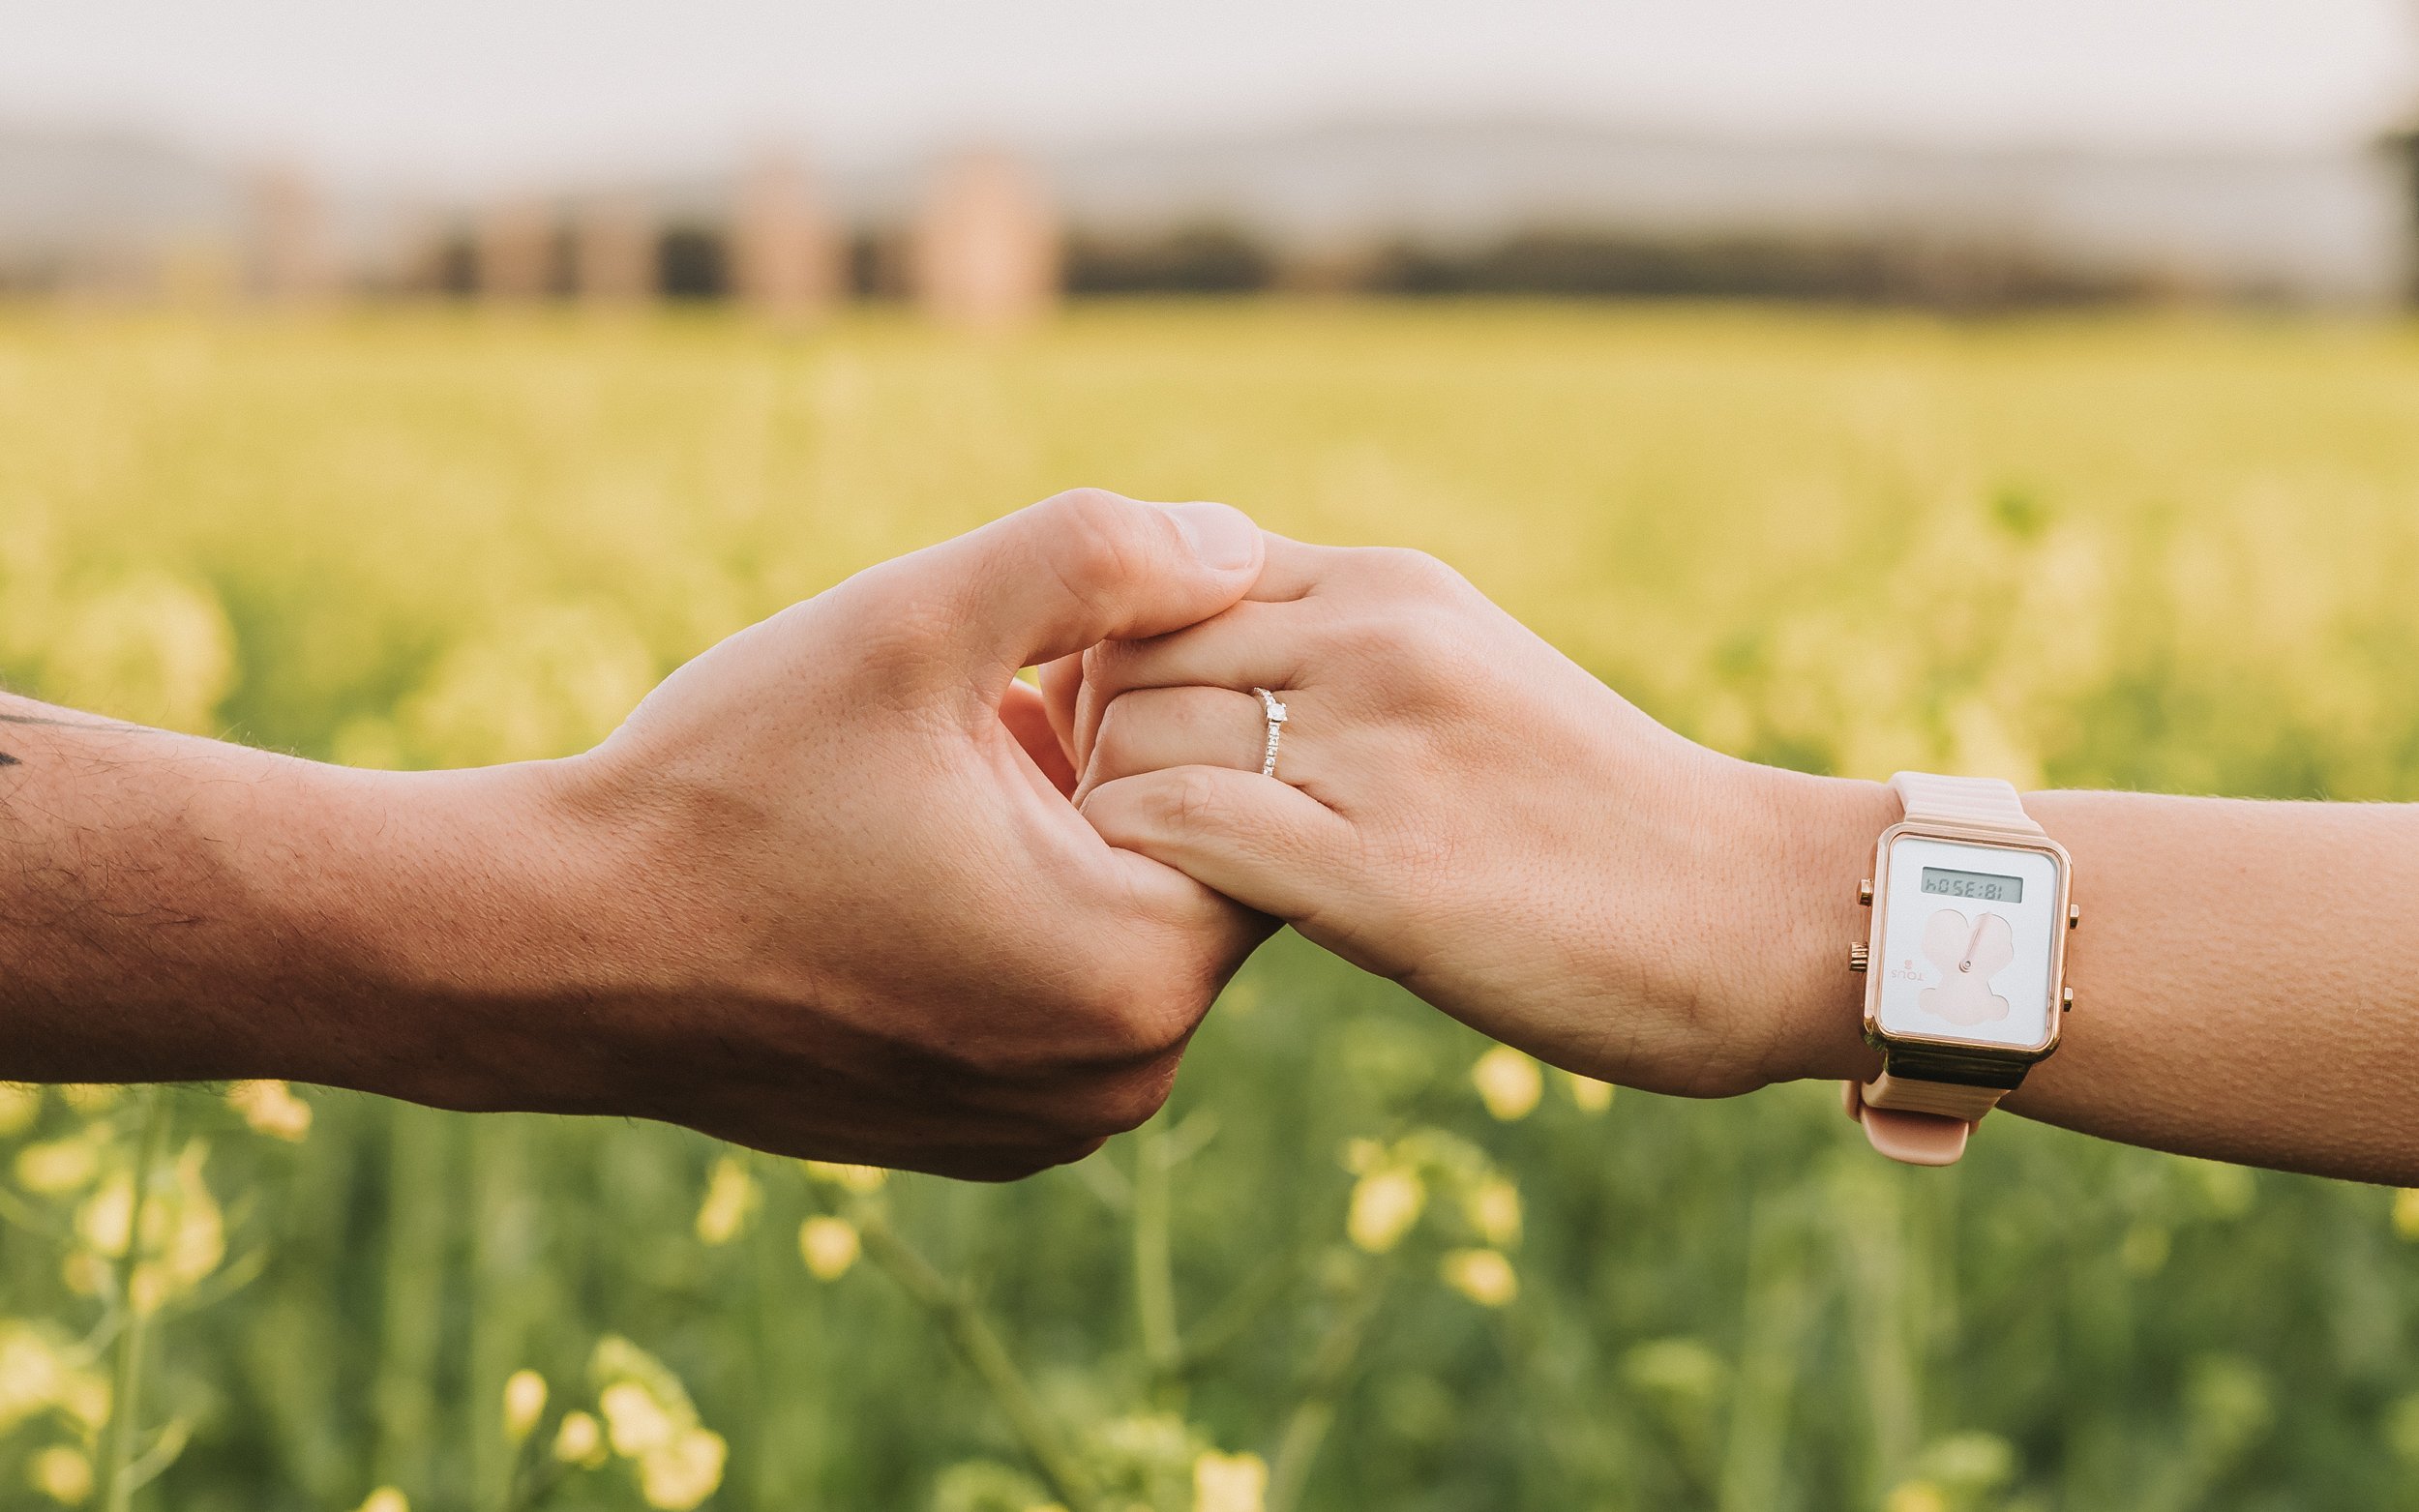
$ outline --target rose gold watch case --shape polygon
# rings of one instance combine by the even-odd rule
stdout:
[[[2055,1052],[2061,1032],[2065,962],[2071,913],[2071,856],[2052,840],[2012,838],[2007,832],[1928,821],[1902,820],[1883,832],[1877,846],[1867,958],[1879,963],[1886,934],[1890,852],[1896,840],[1907,836],[1996,849],[2030,851],[2046,854],[2054,862],[2057,893],[2051,934],[2053,952],[2048,970],[2046,1040],[2032,1047],[2008,1046],[1931,1036],[1890,1033],[1878,1022],[1879,997],[1886,977],[1878,970],[1867,971],[1864,1012],[1864,1036],[1876,1050],[1896,1046],[1923,1046],[2003,1058],[2011,1063],[2031,1065]]]

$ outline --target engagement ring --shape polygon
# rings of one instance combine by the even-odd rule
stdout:
[[[1252,690],[1262,702],[1266,719],[1266,743],[1261,776],[1271,779],[1275,772],[1283,726],[1288,717],[1287,706],[1269,690],[1264,687],[1256,687]]]

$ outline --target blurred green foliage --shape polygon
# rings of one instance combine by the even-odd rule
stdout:
[[[1866,1153],[1825,1086],[1691,1106],[1549,1077],[1287,936],[1251,964],[1200,1035],[1168,1113],[1082,1166],[1004,1189],[803,1168],[642,1123],[461,1117],[320,1091],[0,1092],[0,1505],[110,1497],[181,1512],[689,1505],[748,1509],[1306,1508],[1966,1512],[2419,1504],[2419,1369],[2412,1362],[2419,1201],[2095,1144],[2009,1117],[1949,1171],[1892,1169]],[[2409,799],[2419,783],[2419,342],[2403,327],[2142,314],[1957,324],[1896,314],[1262,304],[1083,310],[1022,339],[969,343],[880,314],[786,337],[706,314],[640,318],[425,311],[232,321],[23,310],[0,315],[0,675],[63,701],[350,761],[410,766],[549,756],[591,742],[683,656],[845,574],[1073,483],[1235,502],[1292,535],[1431,548],[1662,720],[1742,756],[1864,776],[1945,764],[2035,781],[2288,797]]]

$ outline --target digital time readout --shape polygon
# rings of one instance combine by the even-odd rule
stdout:
[[[1920,889],[1923,894],[1980,901],[2016,903],[2022,900],[2023,882],[2019,877],[1930,867],[1925,867],[1921,873]]]

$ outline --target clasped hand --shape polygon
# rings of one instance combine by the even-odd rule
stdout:
[[[611,740],[554,773],[555,805],[617,876],[648,878],[616,930],[643,969],[601,993],[583,1073],[556,1106],[616,1108],[649,1097],[660,1114],[766,1148],[978,1176],[1009,1176],[1078,1156],[1156,1112],[1186,1040],[1227,978],[1278,921],[1494,1035],[1577,1072],[1682,1093],[1735,1092],[1775,1078],[1783,1047],[1735,1014],[1771,960],[1721,960],[1685,924],[1689,898],[1734,865],[1746,896],[1763,857],[1726,838],[1750,833],[1758,769],[1714,756],[1658,727],[1432,559],[1409,551],[1328,549],[1271,537],[1219,504],[1158,506],[1080,490],[863,574],[723,643],[670,678]],[[1276,689],[1294,710],[1274,781],[1260,775],[1265,721],[1253,686]],[[1040,694],[1015,674],[1044,665]],[[487,1106],[475,1091],[431,1099]]]

